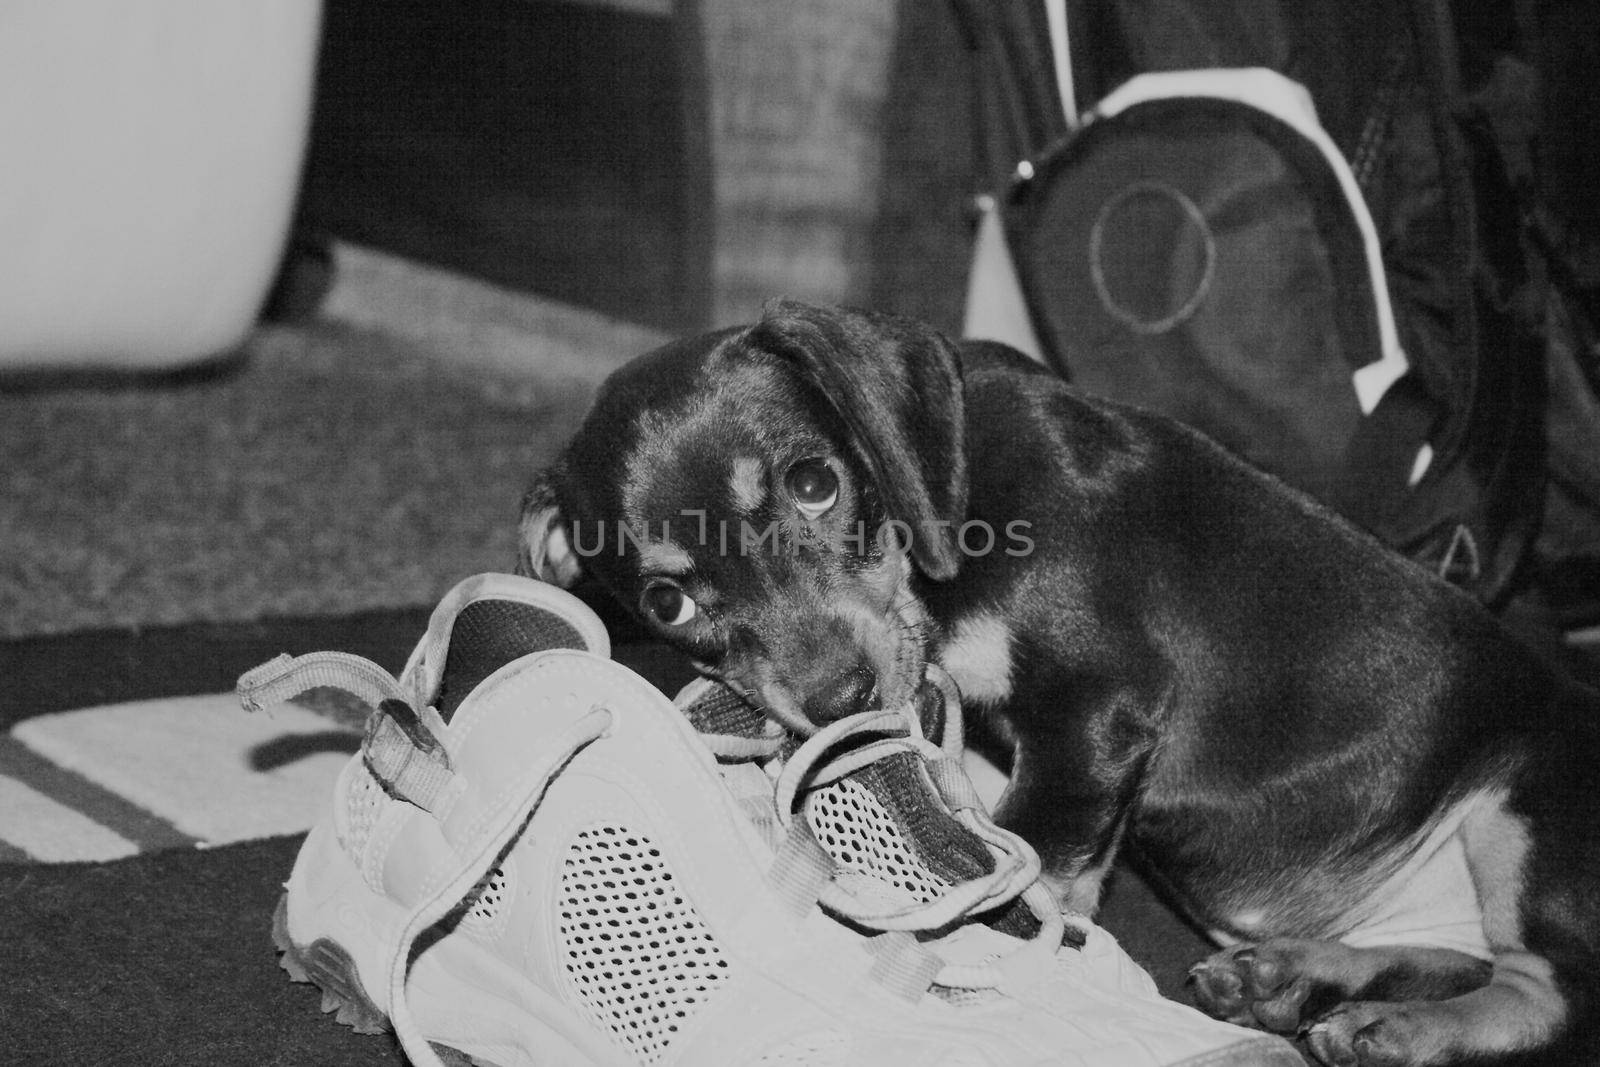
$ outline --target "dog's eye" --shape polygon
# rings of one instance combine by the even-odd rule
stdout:
[[[821,458],[812,458],[797,462],[789,469],[786,479],[788,489],[798,508],[807,519],[814,519],[827,511],[836,502],[839,488],[837,477],[831,468]]]
[[[684,625],[693,619],[697,612],[697,603],[677,586],[667,582],[654,582],[645,589],[641,598],[641,607],[644,612],[663,625],[676,627]]]

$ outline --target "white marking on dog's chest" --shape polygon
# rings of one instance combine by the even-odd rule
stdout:
[[[1008,625],[997,615],[979,614],[960,620],[938,651],[938,659],[957,685],[965,701],[989,705],[1004,703],[1012,693],[1012,633]]]

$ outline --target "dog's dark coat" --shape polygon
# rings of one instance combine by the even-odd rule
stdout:
[[[883,315],[782,303],[756,325],[668,345],[614,374],[564,455],[528,495],[525,567],[554,581],[590,572],[668,640],[796,729],[907,695],[929,657],[943,662],[1011,758],[1012,779],[996,817],[1035,844],[1065,905],[1092,910],[1103,874],[1125,837],[1202,924],[1245,942],[1196,968],[1196,996],[1216,1014],[1289,1032],[1309,1023],[1308,1047],[1329,1064],[1595,1063],[1600,986],[1600,697],[1559,677],[1474,602],[1309,500],[1170,420],[1084,396],[1001,345],[951,343],[925,327]],[[1417,871],[1407,864],[1437,854],[1433,877],[1468,905],[1492,962],[1450,943],[1349,948]],[[873,535],[890,519],[910,527],[909,555]]]

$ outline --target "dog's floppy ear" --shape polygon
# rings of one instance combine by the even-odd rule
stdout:
[[[930,578],[947,581],[959,568],[956,529],[965,517],[967,490],[962,381],[958,358],[951,342],[932,328],[907,319],[851,309],[815,307],[789,300],[770,303],[763,317],[745,338],[749,344],[789,359],[814,383],[839,415],[858,448],[891,519],[907,523],[912,530],[911,557]]]
[[[566,588],[575,584],[580,575],[579,559],[573,548],[567,522],[561,511],[554,489],[552,472],[547,471],[539,476],[523,498],[522,505],[517,573]]]

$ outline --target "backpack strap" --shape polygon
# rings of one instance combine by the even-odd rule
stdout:
[[[1347,448],[1339,479],[1333,487],[1328,503],[1351,520],[1373,532],[1389,531],[1398,519],[1406,501],[1408,489],[1420,481],[1431,452],[1424,450],[1444,413],[1443,407],[1426,392],[1416,375],[1404,375],[1388,388],[1370,414],[1360,420]]]

